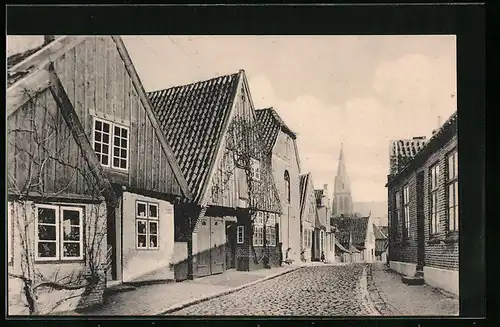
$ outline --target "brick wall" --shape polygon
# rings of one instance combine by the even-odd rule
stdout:
[[[425,194],[424,199],[425,228],[426,254],[425,265],[432,267],[446,269],[458,270],[459,266],[458,258],[459,256],[459,247],[458,238],[452,242],[444,242],[446,239],[446,233],[448,229],[447,200],[446,188],[447,164],[446,162],[447,156],[457,145],[457,136],[455,135],[451,140],[444,145],[441,149],[430,156],[423,168],[425,173],[424,186],[424,190]],[[440,173],[438,177],[438,212],[439,228],[440,232],[437,238],[444,241],[437,243],[432,242],[430,223],[430,199],[429,170],[434,164],[439,164]]]
[[[417,263],[417,200],[416,179],[417,173],[424,172],[424,193],[423,200],[425,251],[425,265],[432,267],[446,269],[458,270],[459,265],[458,260],[459,252],[459,248],[458,238],[452,240],[448,237],[447,212],[446,177],[447,176],[446,165],[447,155],[457,146],[457,138],[456,134],[452,139],[445,144],[437,151],[430,156],[423,165],[396,184],[389,185],[388,194],[389,199],[388,204],[390,215],[389,255],[391,261],[397,261]],[[434,236],[430,236],[430,215],[431,211],[430,206],[430,168],[437,164],[440,166],[440,172],[438,178],[438,217],[440,233]],[[410,235],[407,242],[403,242],[401,238],[404,221],[401,217],[398,221],[395,212],[395,194],[398,190],[401,198],[403,195],[403,185],[409,185],[410,191],[409,195],[410,201]],[[403,200],[399,199],[401,206],[401,216],[404,217]]]

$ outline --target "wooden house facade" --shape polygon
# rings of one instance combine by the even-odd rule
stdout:
[[[174,246],[173,238],[174,202],[190,198],[187,184],[153,113],[148,99],[121,38],[113,36],[93,36],[87,37],[65,36],[54,39],[35,50],[11,60],[8,70],[7,104],[8,138],[9,206],[13,225],[20,221],[21,211],[28,212],[35,218],[33,244],[28,243],[35,255],[36,268],[49,275],[57,269],[69,274],[88,268],[90,258],[105,271],[104,281],[129,282],[144,279],[173,279],[172,261]],[[22,238],[15,233],[7,238],[12,244],[11,266],[13,271],[20,270]],[[91,241],[98,254],[90,254]]]
[[[304,262],[311,262],[316,256],[314,245],[314,241],[315,229],[317,228],[318,216],[316,204],[316,200],[312,178],[311,173],[307,173],[300,176],[301,221],[301,240],[302,244],[301,259]]]
[[[194,204],[179,204],[175,220],[175,245],[177,250],[176,281],[220,273],[227,269],[248,270],[258,269],[267,264],[276,266],[280,264],[277,234],[277,216],[281,213],[280,201],[271,171],[271,157],[264,152],[253,104],[244,71],[190,84],[152,92],[148,94],[165,136],[171,145],[193,196]]]

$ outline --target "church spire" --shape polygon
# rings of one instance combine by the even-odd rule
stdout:
[[[343,143],[342,141],[339,157],[337,172],[335,179],[334,188],[333,213],[334,215],[347,214],[347,215],[352,214],[352,201],[350,185],[349,176],[348,177],[345,161],[343,147]]]

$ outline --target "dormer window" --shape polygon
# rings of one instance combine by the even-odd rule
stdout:
[[[127,127],[116,124],[111,122],[96,118],[94,118],[93,133],[93,142],[94,150],[102,166],[109,167],[121,170],[128,170],[129,135],[129,131]]]

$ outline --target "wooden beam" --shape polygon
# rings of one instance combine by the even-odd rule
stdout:
[[[42,91],[48,88],[50,83],[49,78],[47,67],[43,67],[35,71],[7,88],[6,95],[6,104],[7,118],[19,109],[23,105],[30,100],[33,95]]]
[[[137,72],[122,40],[120,36],[112,36],[120,55],[125,64],[125,67],[131,78],[132,82],[136,89],[140,99],[151,122],[155,133],[158,138],[167,157],[170,166],[181,188],[185,197],[190,201],[193,197],[186,180],[183,174],[172,150],[166,139],[165,135],[160,127],[151,105],[148,97]]]
[[[95,155],[94,151],[85,133],[84,129],[72,104],[52,64],[49,66],[50,84],[50,90],[64,119],[77,143],[82,150],[82,154],[97,182],[100,189],[103,190],[103,194],[112,207],[116,207],[118,203],[117,197],[100,163]]]
[[[40,67],[48,64],[55,61],[69,50],[85,40],[86,37],[65,36],[58,39],[44,47],[30,56],[8,69],[9,72],[27,71],[35,67]]]

